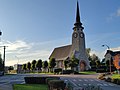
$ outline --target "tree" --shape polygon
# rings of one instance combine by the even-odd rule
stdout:
[[[51,58],[49,62],[49,66],[51,70],[51,72],[53,72],[53,68],[56,66],[56,62],[55,58]]]
[[[90,57],[91,48],[87,48],[86,50],[88,58],[89,57]]]
[[[67,70],[69,62],[68,60],[64,60],[64,64],[65,70]]]
[[[94,53],[91,57],[91,63],[90,61],[91,67],[95,67],[97,63],[96,62],[100,63],[97,61],[101,61],[100,60],[98,57],[98,55],[97,57]]]
[[[39,59],[36,64],[36,68],[39,70],[41,70],[42,66],[42,61],[43,60]]]
[[[74,71],[74,69],[77,65],[78,67],[79,61],[76,57],[75,59],[75,57],[73,54],[71,61],[70,59],[70,61],[69,66],[72,68],[70,69]]]
[[[100,60],[96,60],[96,67],[99,68],[100,66]]]
[[[22,69],[23,70],[25,70],[23,71],[27,70],[26,64],[23,64]]]
[[[13,66],[9,66],[8,69],[10,73],[11,71],[12,70],[15,68]]]
[[[46,61],[43,62],[43,67],[46,73],[46,69],[48,68],[48,62]]]
[[[27,68],[30,72],[31,67],[31,63],[29,61],[27,64]]]
[[[1,57],[1,53],[0,56],[0,71],[4,71],[3,62],[2,58]]]
[[[32,70],[35,70],[36,68],[36,60],[33,60],[32,63]]]

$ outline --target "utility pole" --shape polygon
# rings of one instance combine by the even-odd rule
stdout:
[[[110,70],[110,74],[112,70],[111,69],[111,57],[109,60]],[[109,51],[110,49],[111,48],[107,45],[105,44],[101,46],[104,47],[106,46]]]
[[[6,47],[9,47],[7,46],[0,46],[1,47],[5,48],[4,49],[3,60],[3,64],[4,72],[5,74],[5,60],[6,52],[5,54]]]

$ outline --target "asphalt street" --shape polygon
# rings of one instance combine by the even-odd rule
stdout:
[[[60,76],[62,80],[63,80],[67,83],[68,81],[72,83],[77,87],[85,86],[90,85],[95,85],[99,86],[103,88],[103,90],[120,90],[120,85],[117,85],[112,83],[104,82],[106,81],[96,79],[97,75],[59,75]],[[15,75],[12,75],[0,76],[0,90],[13,90],[12,87],[13,84],[22,84],[26,83],[24,81],[24,77],[29,76],[35,76],[33,77],[38,76],[47,76],[49,75],[41,74],[43,75],[37,74],[19,74]],[[53,76],[59,76],[57,75],[55,75]]]

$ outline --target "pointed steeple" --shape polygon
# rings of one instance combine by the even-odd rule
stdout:
[[[74,25],[76,26],[74,27],[82,27],[83,29],[82,24],[80,20],[80,16],[79,9],[79,4],[77,0],[77,4],[76,17],[76,21]]]
[[[79,5],[77,0],[77,7],[76,18],[76,23],[80,23],[80,18],[79,9]]]

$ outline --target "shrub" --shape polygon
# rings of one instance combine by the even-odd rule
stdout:
[[[104,80],[107,82],[111,82],[111,78],[109,77],[108,77]]]
[[[118,85],[120,85],[120,79],[118,79],[117,82]]]
[[[112,78],[111,82],[116,84],[120,85],[120,79],[116,79]]]
[[[96,68],[96,73],[102,73],[106,72],[106,69],[102,68],[98,68],[97,70]]]
[[[118,79],[116,79],[112,78],[111,82],[117,84]]]
[[[61,78],[59,77],[52,77],[48,76],[50,77],[24,77],[26,85],[27,84],[46,84],[46,78]]]
[[[46,83],[47,85],[49,81],[52,80],[60,80],[60,78],[58,77],[49,77],[51,78],[46,78]]]
[[[81,74],[79,72],[75,71],[72,73],[77,74]]]
[[[54,69],[54,74],[58,74],[63,71],[62,70],[61,68],[58,68]]]
[[[51,80],[48,82],[49,88],[49,90],[60,89],[64,90],[65,86],[65,84],[63,80]]]
[[[72,70],[63,70],[61,74],[71,74],[75,71]]]
[[[100,74],[98,77],[98,79],[103,80],[105,79],[105,74]]]

